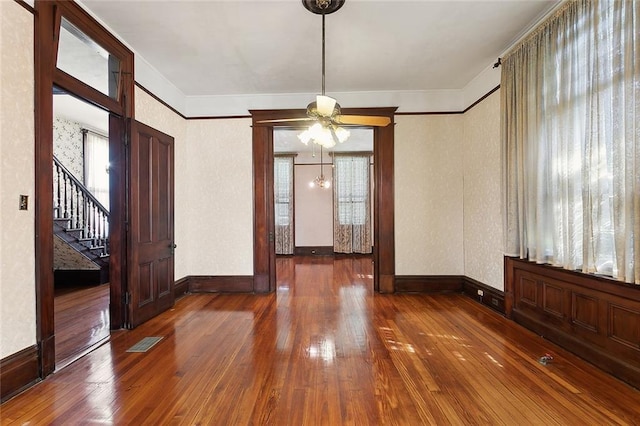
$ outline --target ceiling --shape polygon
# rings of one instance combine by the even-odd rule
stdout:
[[[81,0],[81,5],[126,43],[134,52],[186,97],[226,96],[230,104],[233,96],[271,95],[320,93],[321,87],[321,17],[306,10],[300,0],[203,0],[199,1],[101,0]],[[326,85],[328,93],[406,92],[462,89],[489,66],[559,1],[536,0],[479,0],[461,1],[347,0],[341,9],[326,17]]]
[[[300,0],[161,0],[80,0],[80,5],[132,49],[136,57],[136,81],[186,116],[247,114],[249,109],[304,108],[321,90],[321,39],[322,21],[320,16],[307,11]],[[403,112],[437,111],[424,106],[406,105],[411,94],[436,93],[435,99],[443,105],[440,111],[458,110],[446,101],[469,86],[488,70],[492,71],[492,79],[472,95],[461,110],[494,87],[499,80],[499,70],[491,70],[493,63],[557,4],[559,0],[432,1],[428,0],[347,0],[342,8],[326,17],[326,86],[328,94],[336,97],[343,107],[396,106]],[[72,119],[86,122],[88,127],[107,132],[107,115],[69,96],[57,100],[56,111]],[[103,60],[100,55],[73,54],[63,58],[71,69],[83,70],[94,88],[103,77],[91,71],[105,66],[90,61]],[[287,131],[276,142],[276,151],[287,151],[299,144],[295,132]],[[188,114],[181,99],[200,105],[217,102],[223,107],[198,110],[214,112]],[[350,151],[362,140],[362,150],[370,150],[370,137],[352,128]],[[165,87],[170,87],[178,96],[165,96]],[[69,46],[76,46],[71,38],[62,33]],[[70,51],[83,51],[81,46]]]

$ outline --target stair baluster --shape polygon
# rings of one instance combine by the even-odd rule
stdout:
[[[54,155],[53,171],[54,175],[54,218],[64,218],[70,220],[62,225],[67,232],[73,230],[77,236],[79,242],[83,242],[89,251],[99,258],[109,256],[109,212],[82,183],[61,164]]]

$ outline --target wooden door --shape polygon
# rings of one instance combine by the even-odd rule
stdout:
[[[174,141],[172,137],[139,122],[131,121],[129,210],[128,286],[128,327],[133,328],[174,305],[174,189]]]

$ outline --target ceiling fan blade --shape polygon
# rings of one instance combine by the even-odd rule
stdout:
[[[337,101],[331,97],[322,95],[318,95],[316,98],[316,105],[317,111],[319,115],[325,117],[329,117],[333,115],[334,109]]]
[[[385,127],[391,123],[390,117],[378,116],[349,115],[338,115],[332,120],[336,123],[340,124],[361,125],[370,126]]]
[[[262,120],[255,122],[257,123],[272,123],[291,122],[312,121],[316,120],[315,119],[310,117],[304,117],[300,118],[286,118],[282,119]]]

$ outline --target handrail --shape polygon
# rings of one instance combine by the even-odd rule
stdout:
[[[53,159],[54,197],[54,219],[66,219],[65,230],[72,230],[77,232],[77,240],[101,257],[109,255],[109,212],[91,192],[58,160],[54,155]]]
[[[105,208],[97,198],[87,189],[85,185],[76,178],[73,173],[68,170],[59,160],[54,154],[53,158],[54,164],[61,168],[61,169],[75,184],[98,208],[105,216],[109,217],[109,210]]]

